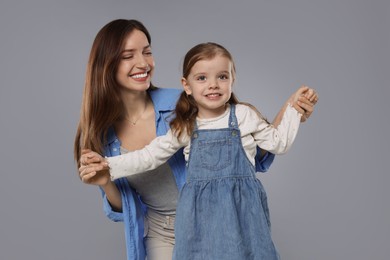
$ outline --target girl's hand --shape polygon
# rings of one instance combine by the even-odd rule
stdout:
[[[110,176],[108,169],[108,164],[106,160],[99,154],[90,150],[83,150],[79,161],[80,161],[79,175],[81,180],[85,183],[95,185],[103,186],[107,184],[111,181]]]
[[[301,115],[302,113],[301,122],[305,122],[311,115],[314,110],[314,106],[318,101],[318,95],[314,89],[309,88],[306,86],[302,86],[297,92],[293,94],[292,98],[297,98],[295,102],[291,105],[296,109]]]

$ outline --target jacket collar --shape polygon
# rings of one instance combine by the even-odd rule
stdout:
[[[160,117],[160,112],[169,111],[175,110],[174,109],[176,105],[165,93],[165,97],[163,96],[164,94],[164,90],[158,88],[153,90],[148,90],[148,92],[152,100],[156,116],[155,116],[157,121]],[[107,144],[109,145],[116,141],[120,142],[119,141],[117,137],[113,126],[110,126],[107,133]]]

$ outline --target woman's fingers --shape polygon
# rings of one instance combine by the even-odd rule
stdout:
[[[312,103],[315,105],[318,101],[318,96],[317,92],[313,89],[309,89],[305,94],[304,96]]]
[[[301,93],[303,94],[298,97],[296,104],[295,102],[293,106],[301,115],[302,113],[301,122],[305,122],[311,115],[314,110],[314,106],[318,101],[318,96],[317,92],[313,89],[303,85],[297,92],[297,93]]]
[[[300,106],[298,102],[295,102],[295,104],[294,102],[292,106],[301,114],[304,114],[305,112],[305,110]]]
[[[300,110],[297,109],[298,112],[302,114],[301,121],[301,122],[305,122],[310,116],[312,113],[314,109],[314,104],[307,99],[306,97],[302,96],[303,97],[299,97],[297,104],[298,107],[300,107]]]
[[[306,111],[310,110],[312,113],[313,109],[313,105],[314,106],[313,102],[310,101],[310,100],[303,96],[302,96],[298,98],[298,105]]]
[[[79,170],[79,174],[82,181],[88,183],[90,179],[96,175],[98,171],[102,171],[104,168],[104,166],[100,164],[92,164],[88,165],[84,165],[80,166]]]
[[[89,172],[91,173],[87,173],[81,176],[80,174],[80,177],[82,182],[86,183],[90,183],[90,181],[96,174],[96,172]]]

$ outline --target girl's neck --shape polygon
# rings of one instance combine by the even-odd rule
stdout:
[[[200,119],[209,119],[216,118],[224,114],[225,113],[228,106],[228,104],[226,104],[223,106],[212,110],[210,109],[205,110],[199,109],[197,117]]]

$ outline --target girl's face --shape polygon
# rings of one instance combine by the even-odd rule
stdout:
[[[124,48],[121,55],[121,58],[116,75],[116,79],[118,83],[124,90],[133,92],[144,91],[148,89],[150,85],[151,79],[154,69],[154,61],[151,50],[151,47],[144,33],[138,30],[132,31],[124,42]]]
[[[212,118],[221,115],[225,112],[225,105],[231,97],[233,80],[232,73],[232,63],[228,58],[218,55],[213,58],[208,60],[201,60],[195,63],[190,72],[187,78],[183,78],[182,81],[183,86],[187,95],[192,95],[198,105],[198,117],[203,118]]]

